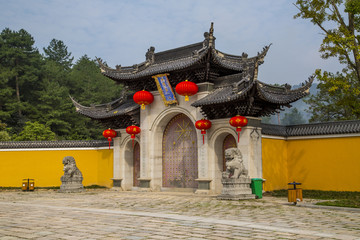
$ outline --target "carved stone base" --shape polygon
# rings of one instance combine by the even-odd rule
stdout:
[[[222,180],[223,188],[221,194],[222,195],[217,196],[218,199],[231,200],[253,199],[255,199],[255,195],[251,193],[253,192],[252,191],[250,187],[251,181],[250,177],[241,176],[237,179],[227,178],[223,178]]]
[[[85,191],[85,190],[82,183],[76,182],[63,182],[58,192],[65,193],[74,193],[81,192]]]

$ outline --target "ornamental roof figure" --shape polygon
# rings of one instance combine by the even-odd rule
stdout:
[[[213,24],[212,22],[209,32],[204,32],[204,41],[193,44],[157,53],[154,47],[150,47],[145,54],[145,62],[126,67],[118,65],[114,69],[109,67],[99,58],[98,60],[102,74],[125,86],[131,92],[139,91],[145,89],[149,91],[157,91],[157,86],[152,76],[167,73],[170,84],[173,88],[182,81],[189,80],[199,85],[199,92],[204,91],[210,92],[206,96],[192,103],[191,106],[199,108],[204,116],[210,119],[228,118],[237,115],[260,117],[269,115],[279,111],[286,107],[291,107],[291,103],[296,101],[309,94],[309,90],[314,79],[312,75],[300,88],[292,90],[290,85],[276,86],[266,84],[258,80],[258,67],[264,63],[264,59],[271,45],[266,46],[255,56],[249,58],[247,53],[243,53],[239,56],[223,53],[215,48],[215,41]],[[102,122],[105,126],[113,128],[124,128],[128,125],[139,124],[139,105],[133,102],[131,96],[123,97],[111,103],[89,107],[82,106],[73,99],[74,105],[79,113]]]

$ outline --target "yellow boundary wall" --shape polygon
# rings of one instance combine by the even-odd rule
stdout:
[[[62,160],[66,156],[74,156],[77,166],[82,173],[84,178],[83,182],[83,186],[96,185],[111,187],[112,183],[111,179],[113,174],[113,150],[105,149],[92,149],[80,148],[76,149],[18,149],[0,150],[0,186],[5,187],[20,187],[23,179],[28,178],[35,179],[35,187],[43,187],[60,186],[61,182],[60,178],[64,174]]]
[[[302,183],[301,188],[306,189],[332,191],[360,191],[360,136],[333,136],[329,135],[328,137],[317,137],[313,136],[308,138],[304,137],[281,139],[270,138],[265,136],[262,140],[263,174],[263,178],[267,180],[264,184],[264,190],[268,191],[288,188],[287,183],[295,181]]]
[[[295,181],[302,183],[301,188],[306,189],[341,191],[360,191],[360,136],[330,136],[318,137],[278,138],[263,136],[262,143],[263,179],[266,179],[263,190],[268,191],[288,188],[287,183]],[[0,187],[20,187],[23,178],[35,178],[35,186],[40,187],[61,186],[60,178],[63,174],[63,168],[62,159],[66,156],[73,156],[84,177],[83,185],[87,186],[95,184],[108,187],[112,187],[113,165],[113,151],[106,148],[85,148],[67,149],[18,149],[0,150]]]

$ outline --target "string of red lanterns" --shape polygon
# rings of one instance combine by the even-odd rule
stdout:
[[[137,133],[138,135],[141,131],[140,127],[133,125],[132,126],[128,126],[126,129],[126,132],[131,135],[132,143],[132,144],[134,148],[134,140]]]
[[[144,90],[136,92],[133,96],[133,100],[138,104],[141,105],[141,109],[145,110],[145,105],[149,105],[150,104],[154,101],[154,96],[149,92]]]
[[[241,128],[246,126],[248,122],[248,119],[247,118],[243,116],[238,115],[234,117],[232,117],[229,121],[230,125],[234,127],[236,127],[236,131],[238,132],[238,143],[239,141],[240,133],[242,129]]]
[[[195,126],[197,129],[201,130],[201,133],[203,137],[203,145],[204,143],[204,135],[206,134],[206,130],[210,129],[212,124],[211,121],[205,119],[201,119],[201,120],[196,121]]]
[[[103,136],[108,139],[109,145],[109,150],[110,148],[110,144],[113,137],[114,139],[117,135],[116,131],[110,128],[103,131]]]
[[[198,86],[194,83],[187,80],[184,81],[179,83],[178,83],[175,88],[176,92],[180,95],[185,96],[185,101],[189,101],[189,96],[195,95],[198,91]]]

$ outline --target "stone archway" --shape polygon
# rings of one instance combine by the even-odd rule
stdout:
[[[165,129],[163,134],[162,149],[162,187],[183,188],[197,188],[198,183],[194,180],[198,178],[197,142],[197,134],[193,122],[184,114],[178,114],[170,120]]]
[[[229,134],[225,137],[225,138],[223,142],[223,147],[222,156],[223,162],[222,160],[223,166],[223,171],[226,171],[226,167],[225,162],[226,162],[225,157],[225,150],[229,148],[236,148],[237,146],[236,140],[233,135]]]

